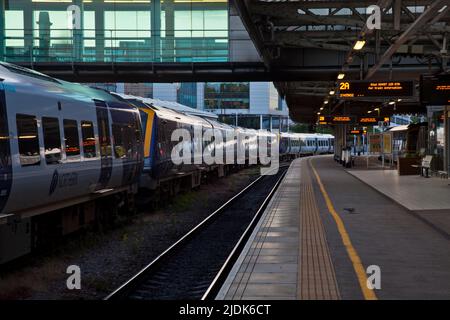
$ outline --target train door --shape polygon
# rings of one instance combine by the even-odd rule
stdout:
[[[108,184],[111,178],[112,174],[113,162],[112,155],[111,138],[109,121],[108,112],[108,107],[106,103],[98,100],[94,100],[96,108],[97,121],[98,125],[98,130],[100,149],[101,164],[101,168],[99,180],[97,185],[96,190],[104,189]]]
[[[2,84],[0,81],[0,178],[0,213],[3,213],[3,210],[6,205],[11,191],[12,179],[12,164],[11,159],[10,138],[8,125],[8,121],[6,105],[6,101],[4,89]]]
[[[128,185],[134,182],[140,173],[141,168],[143,151],[142,146],[142,136],[141,125],[138,116],[137,109],[126,104],[120,103],[110,103],[109,108],[112,124],[113,149],[115,158],[122,171],[122,175],[119,184],[122,186]]]

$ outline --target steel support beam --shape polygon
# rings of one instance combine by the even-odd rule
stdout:
[[[412,23],[404,33],[398,37],[396,41],[391,45],[381,57],[377,64],[370,69],[366,75],[365,79],[370,79],[393,55],[399,48],[415,34],[416,34],[419,29],[423,27],[431,20],[435,17],[444,5],[449,5],[450,0],[437,0],[430,5],[414,23]],[[444,11],[449,9],[447,7]]]
[[[0,1],[0,60],[2,60],[4,59],[5,49],[5,43],[6,45],[5,36],[5,1]]]

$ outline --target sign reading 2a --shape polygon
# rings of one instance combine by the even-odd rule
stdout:
[[[348,82],[344,82],[340,83],[340,90],[342,91],[346,90],[350,90],[350,83]]]

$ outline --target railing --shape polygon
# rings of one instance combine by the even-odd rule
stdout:
[[[14,29],[5,29],[4,48],[0,48],[0,58],[6,61],[19,63],[52,62],[152,62],[224,62],[229,61],[229,53],[228,30],[160,30],[156,31],[144,30],[100,30],[36,29],[32,30]]]

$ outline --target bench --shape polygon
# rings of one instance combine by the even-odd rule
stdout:
[[[446,171],[438,171],[438,174],[441,179],[448,179],[448,172]]]
[[[421,162],[421,165],[412,165],[412,167],[419,167],[421,172],[420,175],[426,178],[430,178],[429,173],[431,166],[431,164],[433,157],[434,156],[428,155],[424,157]]]

